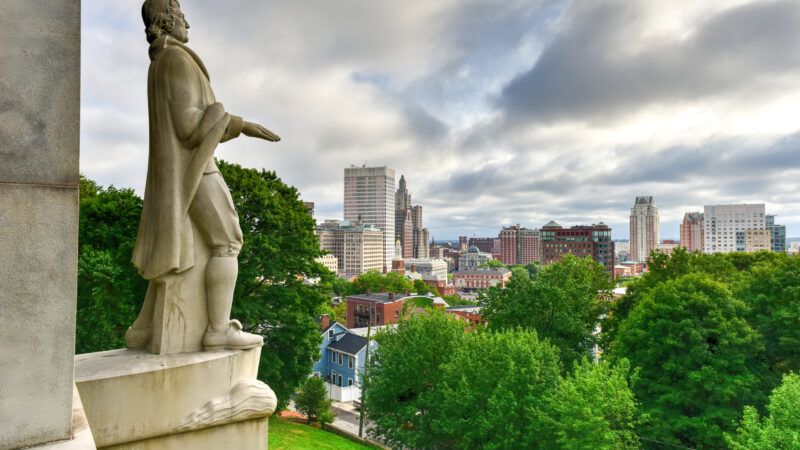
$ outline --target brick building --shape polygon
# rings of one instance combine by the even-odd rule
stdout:
[[[510,227],[504,227],[499,234],[500,244],[500,261],[507,265],[524,264],[540,261],[540,239],[539,230],[524,228],[518,224]]]
[[[491,254],[493,250],[495,238],[487,237],[474,237],[468,239],[468,247],[475,246],[482,252]]]
[[[686,212],[683,221],[680,225],[680,246],[691,252],[695,251],[704,252],[704,212]]]
[[[506,269],[478,269],[474,270],[460,270],[453,273],[453,283],[458,290],[474,290],[483,289],[497,285],[504,287],[511,277],[511,271]]]
[[[352,295],[347,297],[346,318],[348,328],[357,328],[370,326],[378,326],[396,323],[402,315],[403,305],[403,299],[408,295],[389,293],[369,293]]]
[[[486,325],[487,321],[483,317],[481,313],[482,307],[477,305],[475,306],[458,306],[446,308],[446,312],[455,316],[469,323],[472,328],[481,325]]]
[[[589,226],[574,226],[570,228],[564,228],[552,220],[540,230],[541,240],[542,264],[548,264],[560,260],[565,254],[572,254],[579,257],[590,257],[605,267],[609,274],[613,275],[615,262],[614,244],[611,238],[611,228],[603,223]]]

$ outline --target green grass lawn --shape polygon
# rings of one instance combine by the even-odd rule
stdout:
[[[333,433],[321,430],[311,426],[297,423],[275,417],[269,419],[269,434],[268,438],[270,450],[318,449],[321,450],[359,450],[371,448],[347,439]]]

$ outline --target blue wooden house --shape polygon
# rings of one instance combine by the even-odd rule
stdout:
[[[341,403],[360,399],[360,385],[366,359],[366,353],[367,339],[353,332],[338,322],[333,322],[322,328],[322,342],[320,346],[320,358],[313,366],[312,375],[326,379],[330,398]],[[371,352],[376,348],[376,342],[372,341]]]

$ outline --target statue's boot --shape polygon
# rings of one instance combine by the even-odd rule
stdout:
[[[242,331],[242,324],[237,320],[230,320],[227,330],[216,332],[207,330],[203,340],[203,346],[204,350],[209,351],[228,349],[248,349],[263,346],[263,338],[259,335],[249,333]]]

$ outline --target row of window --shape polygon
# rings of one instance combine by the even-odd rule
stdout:
[[[354,366],[354,357],[350,355],[346,355],[340,352],[335,351],[331,349],[331,361],[335,364],[342,366],[344,365],[344,362],[346,359],[348,368],[352,369]]]

